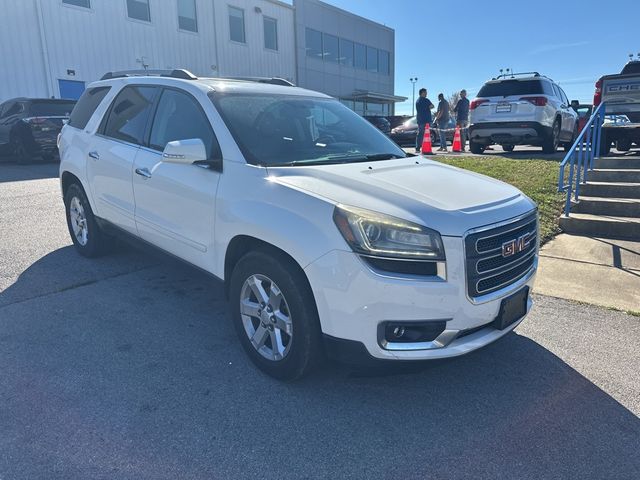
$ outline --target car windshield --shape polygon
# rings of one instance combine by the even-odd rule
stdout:
[[[76,102],[72,101],[64,102],[66,101],[39,101],[31,103],[29,110],[30,115],[37,116],[69,116],[74,107]]]
[[[403,123],[404,127],[408,128],[417,127],[417,117],[413,117]]]
[[[210,96],[249,163],[263,165],[289,165],[331,163],[347,163],[405,157],[404,151],[370,123],[336,100],[303,96],[268,94],[211,93]]]
[[[541,80],[504,80],[499,82],[486,83],[480,90],[477,96],[480,97],[493,97],[500,96],[504,97],[518,95],[545,94]]]

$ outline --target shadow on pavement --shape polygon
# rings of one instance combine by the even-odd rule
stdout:
[[[229,319],[222,286],[194,269],[171,262],[139,269],[0,308],[0,428],[0,473],[7,478],[328,478],[635,478],[639,469],[640,419],[541,345],[515,333],[482,350],[457,359],[399,368],[357,370],[332,363],[301,382],[290,384],[277,382],[255,370],[243,353]],[[76,271],[78,263],[63,247],[40,260],[18,278],[15,288],[43,276],[60,285]],[[123,258],[111,258],[111,262],[123,266]]]
[[[34,180],[50,178],[57,178],[59,175],[59,162],[37,163],[22,165],[0,161],[0,183],[5,182],[11,182],[27,180]]]

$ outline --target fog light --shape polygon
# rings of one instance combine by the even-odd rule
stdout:
[[[404,336],[405,332],[405,327],[401,326],[400,326],[393,328],[393,333],[396,338],[400,338]]]
[[[435,320],[437,321],[389,322],[384,322],[379,325],[378,332],[378,338],[380,345],[384,347],[388,343],[424,343],[433,341],[446,329],[446,320]]]

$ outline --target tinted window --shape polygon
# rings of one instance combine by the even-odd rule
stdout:
[[[560,91],[562,100],[563,100],[563,103],[568,106],[570,103],[566,94],[562,88],[558,87]]]
[[[505,80],[498,82],[485,84],[480,90],[477,96],[480,97],[485,97],[521,95],[540,94],[545,94],[540,80]]]
[[[354,42],[347,40],[341,38],[339,42],[339,49],[340,53],[339,62],[343,65],[352,67],[354,60]]]
[[[197,20],[195,0],[178,0],[178,16],[179,28],[183,30],[194,32],[198,32],[197,24]]]
[[[331,35],[327,34],[323,34],[323,56],[324,60],[334,62],[338,62],[339,54],[339,46],[338,37]]]
[[[69,125],[79,129],[84,129],[93,114],[101,102],[109,91],[111,87],[96,87],[88,89],[84,92],[73,109],[68,123]]]
[[[378,72],[378,49],[370,47],[366,47],[367,63],[367,71],[374,73]]]
[[[229,7],[229,16],[230,38],[231,40],[236,42],[245,43],[244,10],[237,8],[233,7]]]
[[[275,164],[305,163],[362,161],[364,155],[379,154],[390,154],[400,157],[406,156],[400,148],[371,124],[335,99],[281,95],[258,94],[246,95],[230,93],[216,93],[210,95],[248,161],[264,165]]]
[[[154,119],[149,142],[151,147],[158,150],[163,150],[168,142],[178,140],[183,140],[197,138],[201,139],[205,145],[208,159],[218,155],[219,149],[212,129],[208,120],[197,102],[188,94],[174,90],[167,89],[162,93]]]
[[[621,74],[640,74],[640,61],[635,61],[637,62],[631,62],[626,64],[623,68],[621,72]]]
[[[354,47],[354,63],[356,68],[362,69],[366,69],[366,48],[363,44],[356,43]]]
[[[386,51],[380,50],[379,51],[379,72],[383,74],[388,75],[390,74],[390,53]]]
[[[273,50],[278,50],[277,31],[277,20],[272,18],[267,17],[263,17],[264,39],[264,44],[265,48]]]
[[[77,6],[81,7],[90,8],[90,0],[63,0],[63,3],[66,4]]]
[[[127,0],[127,9],[128,17],[134,19],[150,22],[149,0]]]
[[[149,87],[127,86],[117,96],[112,104],[106,123],[103,135],[131,143],[142,144],[145,130],[155,95],[158,90],[154,87]]]
[[[21,103],[17,102],[9,106],[4,115],[6,117],[17,114],[23,111],[23,106]]]
[[[317,58],[322,59],[322,34],[318,31],[308,28],[306,30],[306,49],[307,55]]]
[[[553,92],[552,84],[548,81],[541,81],[541,84],[545,95],[549,95],[550,96],[554,95],[554,90]]]
[[[33,116],[64,116],[68,117],[71,113],[76,103],[75,101],[35,101],[30,104],[29,109],[29,114]]]

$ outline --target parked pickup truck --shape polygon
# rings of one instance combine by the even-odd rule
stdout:
[[[619,74],[615,74],[603,76],[596,82],[594,100],[594,111],[602,102],[606,102],[606,115],[617,116],[626,116],[629,121],[622,122],[618,121],[606,122],[603,126],[601,145],[601,154],[607,155],[613,143],[619,151],[629,151],[633,144],[640,147],[640,60],[632,60],[627,63]]]

